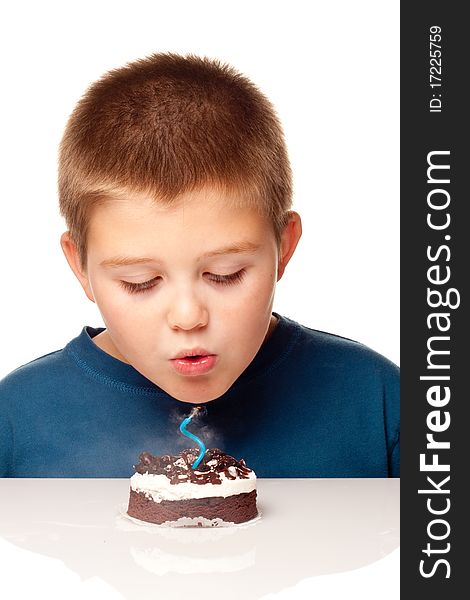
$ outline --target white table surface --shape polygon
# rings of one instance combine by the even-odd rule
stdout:
[[[335,598],[347,593],[348,598],[373,598],[381,590],[381,598],[398,598],[399,564],[399,479],[258,479],[258,505],[263,516],[251,525],[208,529],[195,528],[175,529],[136,524],[125,517],[129,486],[127,479],[0,479],[0,568],[2,585],[13,584],[8,598],[22,598],[27,588],[37,592],[46,585],[49,598],[61,597],[66,592],[69,598],[182,599],[216,599],[302,598],[304,593],[320,593],[320,598]]]

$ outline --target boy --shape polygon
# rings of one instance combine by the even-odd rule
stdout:
[[[206,443],[247,461],[260,477],[383,477],[399,475],[399,426],[398,371],[393,364],[357,342],[309,329],[272,312],[274,290],[302,235],[300,216],[291,210],[291,174],[281,127],[271,104],[251,82],[228,66],[199,57],[157,54],[106,74],[88,90],[71,115],[61,144],[59,162],[59,204],[69,230],[61,236],[62,251],[89,299],[97,304],[107,328],[86,328],[64,348],[24,365],[5,378],[0,387],[0,475],[10,477],[127,477],[142,449],[156,454],[175,453],[187,445],[176,429],[194,404],[204,404],[208,413],[192,428]]]

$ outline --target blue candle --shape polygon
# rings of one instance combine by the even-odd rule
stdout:
[[[191,412],[190,416],[184,419],[179,428],[182,434],[188,437],[197,443],[200,449],[198,457],[191,467],[195,470],[198,467],[203,458],[205,454],[206,448],[205,444],[194,434],[186,430],[186,427],[190,422],[195,414],[199,411],[199,407],[197,407]]]

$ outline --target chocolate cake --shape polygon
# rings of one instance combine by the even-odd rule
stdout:
[[[246,464],[243,459],[239,461],[218,449],[207,449],[197,469],[192,468],[199,454],[198,449],[187,449],[176,455],[154,456],[147,452],[140,454],[140,463],[134,467],[135,473],[131,478],[131,482],[128,515],[139,520],[159,524],[182,526],[212,526],[243,523],[256,517],[258,513],[256,505],[256,474]]]

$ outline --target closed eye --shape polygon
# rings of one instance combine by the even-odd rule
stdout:
[[[206,277],[211,281],[217,284],[224,285],[230,285],[241,282],[246,272],[244,268],[234,273],[226,275],[220,275],[212,273],[205,273]]]
[[[155,277],[150,280],[140,283],[133,283],[126,281],[121,280],[119,283],[125,290],[132,294],[137,293],[148,291],[152,289],[158,285],[159,280],[161,280],[160,276]]]
[[[218,285],[232,285],[241,282],[246,272],[244,268],[234,273],[226,275],[221,275],[213,273],[206,273],[204,274],[208,280]],[[142,293],[149,291],[157,286],[162,278],[158,276],[147,281],[139,283],[134,283],[122,280],[119,282],[122,287],[131,294]]]

